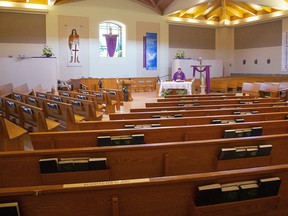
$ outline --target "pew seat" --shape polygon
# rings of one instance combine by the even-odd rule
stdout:
[[[0,114],[0,129],[1,133],[0,138],[0,151],[7,151],[24,150],[24,136],[29,132],[16,124],[4,118],[3,115]]]

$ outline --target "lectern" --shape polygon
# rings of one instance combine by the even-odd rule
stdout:
[[[124,96],[125,99],[125,94],[128,94],[128,101],[132,101],[133,99],[131,95],[131,86],[133,82],[133,80],[122,80],[122,89]],[[128,92],[125,92],[126,91]]]

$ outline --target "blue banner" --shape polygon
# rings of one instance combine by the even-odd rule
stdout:
[[[157,68],[157,33],[146,33],[146,70],[156,70]]]

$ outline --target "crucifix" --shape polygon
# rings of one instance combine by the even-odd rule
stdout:
[[[72,50],[73,54],[74,52],[74,63],[78,62],[79,64],[79,58],[78,60],[77,51],[78,53],[79,49],[77,49],[77,44],[75,44],[73,49]],[[71,61],[69,62],[72,62],[72,58]]]

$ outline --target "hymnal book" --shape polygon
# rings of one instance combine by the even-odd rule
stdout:
[[[88,160],[90,159],[82,159],[80,160],[74,160],[73,163],[73,171],[85,171],[89,170],[89,165]]]
[[[268,145],[259,145],[258,148],[257,156],[265,156],[270,155],[272,150],[272,145],[270,144],[266,144]]]
[[[235,182],[229,183],[221,184],[221,187],[238,186],[239,187],[241,185],[253,184],[257,184],[257,181],[255,180],[247,180],[249,181],[245,181]]]
[[[278,195],[279,187],[280,189],[281,179],[278,177],[273,177],[269,178],[263,178],[258,180],[259,190],[259,196],[261,197],[274,196]]]
[[[175,114],[174,117],[183,117],[183,115],[181,114]]]
[[[235,136],[235,130],[233,129],[229,129],[231,130],[225,130],[224,133],[224,138],[234,138]]]
[[[107,160],[107,158],[90,158],[88,162],[89,168],[89,170],[103,170],[108,169]]]
[[[125,125],[124,128],[135,128],[135,125]]]
[[[251,135],[251,131],[253,131],[249,128],[246,129],[246,128],[241,131],[243,131],[242,134],[243,132],[243,137],[250,137]]]
[[[253,103],[259,103],[259,101],[255,100],[257,101],[253,101]]]
[[[212,124],[221,124],[221,120],[217,119],[213,119],[215,120],[212,120]]]
[[[221,203],[232,202],[234,202],[239,201],[240,197],[240,188],[237,186],[230,186],[226,187],[222,187],[221,190]]]
[[[252,183],[254,184],[247,184],[238,186],[240,187],[240,200],[245,200],[258,198],[259,188],[258,184],[256,183]]]
[[[197,103],[195,103],[191,105],[195,106],[199,106],[201,104]]]
[[[251,136],[261,136],[262,134],[262,127],[252,127]]]
[[[258,151],[258,147],[250,147],[246,149],[246,157],[252,157],[257,156]]]
[[[144,140],[144,134],[135,134],[133,135],[132,136],[132,144],[144,144],[145,143]]]
[[[151,124],[151,127],[161,127],[161,124]]]
[[[242,113],[238,111],[237,111],[233,113],[235,114],[233,115],[240,115]]]
[[[0,215],[3,216],[20,216],[20,214],[19,207],[17,202],[12,202],[8,203],[0,203]]]
[[[244,119],[235,119],[235,122],[238,123],[244,122]]]
[[[159,115],[152,115],[152,118],[161,118],[161,116]]]
[[[236,158],[236,148],[221,148],[221,153],[219,159],[222,160],[232,159]]]
[[[243,135],[243,130],[237,129],[239,130],[235,130],[235,137],[243,137],[244,133]]]
[[[57,173],[58,171],[58,158],[43,158],[45,159],[40,159],[39,161],[40,169],[41,173]]]
[[[98,136],[97,139],[97,146],[110,146],[111,144],[111,137],[109,136]]]
[[[199,186],[198,189],[195,203],[197,206],[210,205],[216,204],[221,202],[221,185],[217,183],[217,184],[206,185],[204,186]]]
[[[74,161],[72,160],[60,160],[58,163],[58,171],[61,172],[72,172],[74,167],[73,168],[74,164]]]
[[[177,104],[177,106],[184,106],[184,104]]]
[[[236,154],[235,152],[236,158],[242,158],[246,157],[247,150],[245,149],[247,148],[236,147]]]
[[[256,114],[260,111],[251,111],[251,114]]]
[[[123,135],[125,136],[112,136],[111,139],[111,145],[128,145],[132,144],[132,137],[128,135],[127,136]]]

